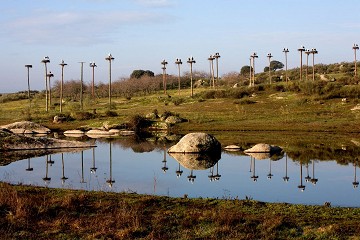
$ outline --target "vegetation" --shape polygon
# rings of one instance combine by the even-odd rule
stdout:
[[[255,201],[248,197],[244,200],[234,199],[198,199],[176,198],[149,196],[134,194],[118,193],[91,192],[15,186],[0,183],[0,233],[3,239],[344,239],[351,238],[356,239],[360,234],[360,228],[358,224],[360,217],[360,208],[335,208],[328,206],[308,206],[284,204],[272,204]]]
[[[268,73],[257,73],[254,87],[249,87],[248,76],[233,72],[223,75],[214,88],[210,87],[208,75],[201,72],[194,73],[195,82],[201,80],[202,84],[196,85],[194,97],[190,97],[189,76],[185,73],[181,80],[181,92],[177,88],[177,76],[168,76],[167,95],[162,94],[162,76],[125,79],[114,83],[113,105],[110,112],[107,103],[107,87],[104,83],[96,86],[97,97],[92,99],[89,92],[90,86],[85,87],[84,111],[80,111],[78,81],[70,81],[65,83],[63,114],[59,115],[58,83],[54,89],[53,103],[49,112],[45,112],[44,93],[32,93],[31,108],[22,93],[0,96],[0,125],[24,119],[32,120],[55,130],[82,128],[115,124],[127,126],[137,131],[147,126],[150,120],[144,117],[151,112],[155,121],[162,116],[178,115],[188,120],[173,127],[171,131],[182,133],[193,131],[203,131],[215,133],[222,144],[235,144],[242,146],[251,143],[266,142],[284,146],[292,159],[307,162],[310,158],[325,159],[330,155],[338,161],[346,163],[359,160],[352,157],[356,154],[348,154],[350,150],[354,153],[360,152],[356,147],[351,148],[343,144],[345,139],[359,145],[360,121],[360,86],[357,78],[353,78],[353,64],[348,63],[315,65],[316,76],[315,81],[298,81],[299,69],[288,70],[289,82],[283,82],[284,70],[279,70],[272,73],[273,84],[268,84]],[[0,183],[0,235],[6,239],[67,239],[71,238],[106,239],[242,239],[337,239],[356,238],[360,233],[360,209],[261,203],[253,200],[225,199],[171,199],[166,197],[144,196],[135,194],[74,191],[16,186]],[[63,117],[64,121],[60,123],[52,123],[55,115]],[[332,143],[338,147],[332,148]]]

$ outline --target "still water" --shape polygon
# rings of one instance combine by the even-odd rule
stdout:
[[[320,205],[330,201],[332,206],[347,206],[360,207],[360,191],[356,174],[359,170],[357,165],[353,163],[345,163],[339,164],[333,160],[323,160],[309,159],[305,161],[293,160],[285,151],[284,155],[269,158],[269,156],[249,156],[239,152],[222,152],[220,160],[205,163],[201,162],[195,166],[191,166],[182,159],[176,159],[165,151],[173,144],[152,144],[148,142],[144,142],[135,146],[121,141],[95,140],[98,147],[76,152],[60,153],[20,160],[4,166],[0,166],[0,181],[16,184],[27,184],[52,188],[79,189],[98,191],[130,192],[177,197],[182,197],[186,195],[190,197],[243,199],[248,198],[261,201],[272,202],[282,202]]]

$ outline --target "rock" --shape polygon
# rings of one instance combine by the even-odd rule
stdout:
[[[170,116],[166,118],[165,122],[169,124],[175,124],[183,122],[183,119],[177,116]]]
[[[227,151],[240,151],[241,149],[241,147],[236,145],[229,145],[223,148]]]
[[[169,148],[168,152],[171,153],[196,153],[217,152],[221,152],[221,145],[216,138],[209,134],[205,133],[189,133],[180,139],[180,141],[175,145]]]
[[[66,134],[84,134],[84,131],[80,130],[68,130],[64,132],[64,136]]]
[[[360,110],[360,104],[357,104],[356,106],[351,109],[351,111],[355,111]]]
[[[158,116],[154,113],[150,113],[145,116],[148,120],[149,119],[154,120],[158,118]]]
[[[169,128],[169,124],[164,122],[160,122],[154,121],[156,122],[153,122],[149,128],[151,130],[167,130]]]
[[[109,132],[110,134],[115,135],[119,135],[120,134],[120,130],[118,129],[110,129]]]
[[[39,124],[28,121],[22,121],[20,122],[16,122],[11,124],[0,126],[0,128],[7,129],[12,131],[15,133],[19,133],[23,134],[26,133],[43,134],[47,134],[51,132],[51,130]]]
[[[128,136],[135,135],[135,131],[129,130],[121,130],[120,133],[120,135],[124,136]]]
[[[251,148],[244,151],[246,153],[271,153],[280,152],[283,150],[280,147],[267,144],[262,143],[258,143],[260,144],[257,144]]]
[[[70,148],[85,148],[94,146],[93,144],[89,143],[56,139],[52,138],[42,137],[41,138],[19,135],[0,130],[0,149],[5,151],[10,150],[15,150],[46,149]]]
[[[239,83],[235,83],[233,86],[233,88],[237,88],[241,86],[240,85]]]
[[[88,131],[87,130],[86,135],[92,138],[99,138],[106,137],[114,135],[114,133],[111,133],[108,131],[96,129],[93,129]]]
[[[53,120],[54,121],[52,122],[58,124],[56,123],[61,123],[67,118],[63,117],[60,117],[56,115],[57,116],[54,116]]]

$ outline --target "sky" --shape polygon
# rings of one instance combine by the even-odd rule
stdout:
[[[94,61],[98,67],[95,70],[95,82],[107,83],[109,78],[109,63],[105,59],[110,52],[114,58],[112,65],[112,80],[126,78],[136,69],[150,70],[157,74],[162,73],[161,62],[164,58],[168,63],[167,74],[177,74],[176,58],[182,58],[181,72],[190,71],[186,59],[192,55],[197,62],[193,67],[195,71],[209,71],[209,55],[219,52],[221,56],[219,60],[219,75],[240,71],[241,67],[249,64],[249,57],[255,51],[259,57],[256,61],[256,71],[262,71],[268,64],[267,53],[274,55],[272,59],[285,63],[283,48],[288,48],[288,68],[298,67],[300,63],[300,55],[297,49],[302,45],[309,49],[316,48],[319,53],[315,58],[315,63],[330,63],[354,61],[353,43],[360,43],[360,0],[337,1],[333,0],[200,0],[68,0],[56,1],[34,0],[0,0],[1,5],[0,12],[0,93],[15,92],[27,89],[27,73],[26,64],[32,64],[30,71],[30,81],[31,89],[41,90],[45,89],[45,68],[41,61],[46,55],[51,59],[47,69],[54,74],[52,81],[61,79],[61,60],[68,64],[64,70],[64,81],[80,79],[80,62],[84,61],[84,82],[89,83],[92,77],[92,72],[88,62]]]

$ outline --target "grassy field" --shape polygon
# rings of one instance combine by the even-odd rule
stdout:
[[[182,199],[131,194],[75,191],[16,186],[0,183],[0,235],[5,239],[360,239],[360,209],[263,203],[247,199]],[[187,120],[173,127],[172,131],[178,133],[200,131],[212,133],[223,145],[232,144],[243,145],[262,142],[280,145],[300,160],[315,156],[317,146],[331,146],[329,150],[334,158],[345,162],[353,160],[353,155],[346,156],[346,151],[337,151],[338,155],[334,157],[333,146],[340,149],[355,143],[360,143],[360,110],[351,110],[359,104],[357,94],[358,86],[352,87],[349,96],[343,101],[344,96],[340,93],[310,94],[303,91],[286,91],[279,87],[266,87],[262,90],[245,88],[237,90],[226,88],[213,90],[209,88],[195,89],[195,96],[189,98],[190,90],[182,90],[179,96],[177,91],[168,90],[168,96],[160,92],[144,96],[134,96],[130,99],[114,97],[111,113],[107,104],[108,99],[84,100],[84,111],[80,111],[79,102],[65,102],[63,115],[73,120],[57,124],[52,122],[53,117],[59,114],[59,107],[53,105],[48,113],[45,112],[45,100],[39,95],[33,99],[31,110],[27,100],[5,101],[0,103],[0,125],[16,121],[29,120],[40,123],[54,130],[60,131],[90,126],[99,127],[105,124],[119,124],[127,122],[135,115],[144,115],[154,112],[162,113],[169,111]],[[322,152],[315,159],[322,159],[326,153]],[[226,94],[232,94],[240,97],[230,97]],[[352,151],[357,152],[354,146]]]

